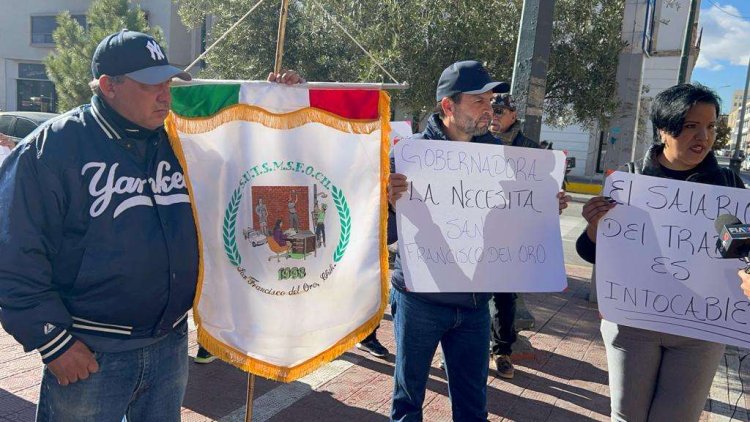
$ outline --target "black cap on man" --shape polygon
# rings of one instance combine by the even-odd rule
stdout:
[[[501,82],[493,81],[488,72],[480,62],[473,60],[455,62],[446,68],[442,73],[438,82],[436,93],[436,101],[440,101],[442,98],[449,97],[459,93],[472,94],[480,94],[491,90],[494,92],[507,92],[510,86],[505,82]]]
[[[185,80],[191,80],[191,75],[174,66],[170,65],[163,49],[151,35],[125,29],[117,33],[112,34],[104,38],[100,43],[94,53],[91,66],[93,78],[98,79],[101,75],[116,76],[123,75],[143,84],[152,85],[162,83],[175,77]]]

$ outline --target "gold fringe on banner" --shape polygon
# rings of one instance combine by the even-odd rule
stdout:
[[[178,132],[190,134],[206,133],[226,123],[234,121],[243,121],[257,123],[270,128],[282,130],[294,129],[308,123],[318,123],[343,132],[358,134],[369,134],[380,128],[380,120],[366,120],[346,119],[326,111],[310,107],[305,108],[288,113],[276,114],[256,106],[252,106],[245,104],[236,104],[225,108],[210,117],[197,117],[192,118],[177,116],[176,123]]]
[[[193,303],[193,308],[196,310],[202,287],[204,275],[204,261],[202,233],[200,229],[200,224],[194,199],[194,191],[189,174],[189,169],[179,137],[176,126],[176,115],[170,111],[165,121],[165,129],[167,133],[169,141],[177,158],[183,169],[183,175],[190,198],[190,202],[195,224],[195,228],[197,233],[199,259],[198,280],[196,294]],[[194,311],[194,322],[200,326],[199,315]]]
[[[184,118],[170,113],[164,125],[176,155],[182,166],[190,196],[193,197],[193,190],[189,176],[189,169],[179,139],[178,131],[185,133],[203,133],[214,129],[225,123],[237,120],[261,123],[265,126],[280,129],[292,129],[311,122],[320,123],[341,131],[359,134],[369,134],[381,128],[380,180],[381,184],[380,219],[381,228],[380,237],[381,294],[379,310],[370,319],[328,349],[302,363],[292,367],[277,366],[254,358],[239,350],[217,339],[204,329],[197,309],[204,281],[203,248],[198,216],[194,201],[191,204],[198,234],[198,242],[200,258],[198,281],[196,295],[193,305],[194,320],[198,327],[198,342],[209,352],[220,359],[246,372],[281,382],[291,382],[314,371],[324,364],[333,360],[365,338],[378,327],[382,319],[388,300],[389,285],[388,274],[388,254],[386,242],[387,234],[388,203],[386,188],[390,171],[389,151],[390,147],[390,96],[382,90],[379,97],[379,120],[369,121],[347,120],[324,111],[312,108],[308,108],[285,114],[277,115],[256,107],[245,105],[235,105],[224,109],[210,118]]]
[[[381,306],[378,313],[375,328],[380,323],[389,300],[389,290],[390,286],[389,277],[389,268],[387,242],[388,200],[387,188],[391,171],[390,166],[390,134],[391,130],[390,121],[391,114],[390,101],[390,96],[385,90],[380,91],[379,106],[379,113],[381,125],[381,155],[380,159],[381,163],[380,167],[381,171],[381,182],[380,225],[381,229],[380,252],[381,280]]]

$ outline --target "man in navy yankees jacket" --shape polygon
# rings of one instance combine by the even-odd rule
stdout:
[[[92,58],[92,102],[72,110],[43,125],[21,142],[0,167],[0,323],[28,351],[37,350],[45,364],[37,415],[37,421],[120,421],[125,414],[133,421],[179,421],[181,404],[188,378],[187,343],[187,313],[194,299],[198,270],[197,234],[183,170],[168,140],[163,125],[171,104],[170,84],[173,77],[189,80],[190,75],[170,65],[160,45],[150,35],[124,30],[103,38]],[[271,75],[268,79],[295,84],[300,78],[292,72],[284,75]]]

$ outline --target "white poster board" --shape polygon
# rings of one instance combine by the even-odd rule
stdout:
[[[720,214],[733,214],[746,223],[750,217],[750,190],[721,187],[619,172],[615,172],[607,178],[603,194],[617,200],[618,204],[603,217],[598,226],[596,266],[597,295],[600,312],[605,319],[624,325],[750,348],[750,303],[741,291],[737,271],[744,264],[736,259],[721,259],[716,249],[717,233],[713,223]]]
[[[392,147],[401,140],[411,137],[413,133],[411,123],[407,121],[391,121],[390,124],[391,130],[389,135],[390,137],[390,146]]]
[[[407,139],[396,144],[394,154],[396,171],[406,175],[410,185],[408,190],[396,204],[399,250],[407,288],[416,292],[539,292],[562,291],[567,285],[564,265],[557,194],[561,186],[565,164],[564,153],[556,151],[460,142]]]

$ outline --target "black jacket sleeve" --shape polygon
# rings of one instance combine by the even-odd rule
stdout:
[[[395,211],[389,202],[388,207],[387,230],[387,244],[389,245],[398,240],[397,228]],[[390,171],[391,173],[395,172],[395,161],[393,149],[391,149],[389,156]]]
[[[387,244],[389,245],[398,240],[398,234],[397,232],[396,217],[395,213],[389,204],[388,212],[387,227]]]
[[[46,164],[42,156],[43,144],[28,139],[16,148],[0,167],[0,324],[28,351],[38,349],[45,364],[55,359],[67,350],[74,342],[67,329],[73,322],[53,282],[53,257],[61,245],[65,203],[65,195],[59,175]]]
[[[577,252],[581,258],[593,264],[596,260],[596,243],[590,240],[585,230],[581,234],[577,240],[576,244],[576,248]]]

